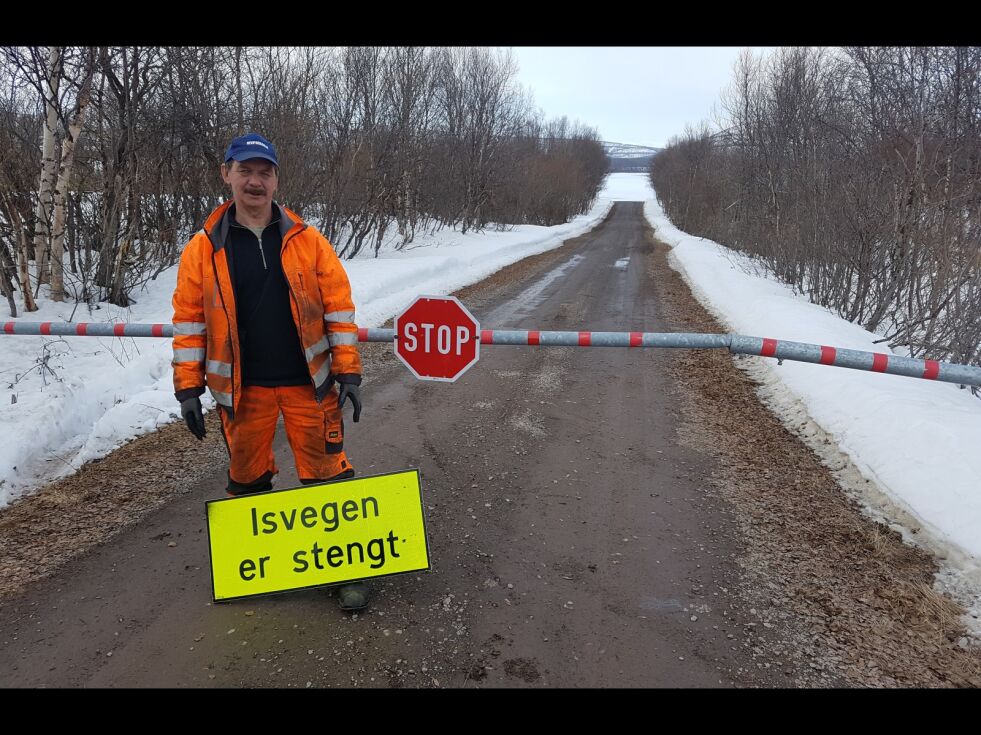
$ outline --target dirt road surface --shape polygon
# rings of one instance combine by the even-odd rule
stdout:
[[[206,442],[197,443],[179,423],[135,442],[0,512],[0,687],[582,687],[981,686],[981,654],[964,644],[957,606],[931,588],[935,562],[880,524],[867,520],[837,485],[830,471],[762,405],[751,382],[726,352],[704,351],[484,346],[479,363],[454,384],[419,382],[394,358],[390,345],[364,345],[366,369],[363,420],[347,424],[346,449],[362,475],[417,467],[421,472],[433,569],[374,581],[374,604],[360,615],[341,612],[331,591],[321,589],[212,604],[204,502],[223,495],[226,454],[212,413]],[[640,204],[622,203],[596,230],[457,293],[484,328],[724,332],[694,300],[644,221]],[[277,436],[278,488],[297,484],[281,429]]]

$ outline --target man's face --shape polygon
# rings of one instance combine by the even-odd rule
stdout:
[[[222,175],[224,182],[231,187],[233,197],[240,206],[257,209],[263,206],[270,206],[278,185],[278,176],[276,168],[271,162],[265,159],[257,158],[244,161],[232,161],[222,166]]]

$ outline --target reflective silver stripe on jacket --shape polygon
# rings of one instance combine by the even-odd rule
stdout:
[[[208,388],[218,404],[229,408],[233,407],[231,394],[218,391]]]
[[[330,373],[330,360],[327,360],[316,373],[313,377],[315,388],[320,388],[328,378]]]
[[[188,362],[204,362],[206,355],[206,348],[201,347],[199,348],[182,348],[173,350],[174,356],[173,360],[175,363]]]
[[[175,322],[173,325],[173,335],[201,335],[206,333],[206,324],[199,322]]]
[[[331,347],[342,345],[356,345],[358,342],[358,334],[353,332],[336,332],[328,334],[328,340]]]
[[[326,336],[322,338],[315,344],[311,347],[305,349],[305,355],[308,362],[312,361],[316,356],[321,354],[329,349],[329,344],[328,339]]]
[[[232,367],[230,363],[214,360],[208,360],[207,362],[206,371],[222,377],[230,378],[232,375]]]
[[[326,313],[324,316],[325,321],[331,322],[354,323],[355,313],[352,309],[352,311],[338,311]]]

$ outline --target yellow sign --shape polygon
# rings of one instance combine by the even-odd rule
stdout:
[[[429,556],[418,469],[394,473],[217,500],[206,503],[212,568],[213,594],[215,601],[294,590],[413,571],[429,569]]]

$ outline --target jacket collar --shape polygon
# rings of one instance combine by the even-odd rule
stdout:
[[[235,200],[230,200],[223,203],[210,214],[205,223],[203,228],[206,234],[211,241],[215,253],[225,247],[231,220],[230,209]],[[299,216],[279,203],[273,202],[273,206],[279,210],[278,222],[280,237],[285,240],[287,235],[294,227],[299,226],[303,229],[307,226]]]

